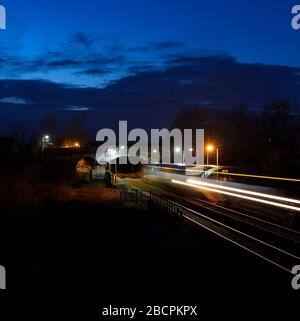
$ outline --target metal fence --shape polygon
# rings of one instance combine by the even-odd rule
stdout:
[[[140,203],[148,204],[148,207],[153,205],[163,209],[164,210],[171,213],[175,214],[179,216],[182,216],[183,210],[183,208],[175,202],[171,201],[164,197],[158,195],[149,191],[133,189],[132,188],[131,192],[126,192],[120,191],[120,199],[123,201],[129,201],[133,202],[137,204],[142,204]]]

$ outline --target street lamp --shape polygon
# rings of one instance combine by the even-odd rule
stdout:
[[[206,148],[207,152],[207,166],[209,166],[209,153],[213,151],[215,147],[213,145],[209,144],[209,146],[208,144]]]
[[[180,153],[181,152],[181,148],[180,147],[176,147],[175,150],[176,153]],[[181,159],[182,165],[183,163],[183,154],[182,152]]]
[[[214,146],[215,145],[210,144],[206,146],[207,154],[207,167],[209,164],[209,152],[211,152],[215,150],[216,148],[216,158],[217,174],[217,181],[218,179],[218,175],[219,159],[219,149]]]
[[[50,136],[48,135],[44,135],[42,138],[42,150],[43,150],[49,145],[50,141]]]

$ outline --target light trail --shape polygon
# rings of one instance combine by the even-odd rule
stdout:
[[[257,217],[240,212],[236,210],[230,209],[232,208],[227,208],[223,206],[215,204],[213,204],[213,207],[217,208],[237,214],[241,216],[250,218],[257,221],[282,229],[286,230],[286,231],[300,235],[300,231],[294,230],[289,228],[285,226],[280,225],[272,222],[261,219]],[[212,206],[212,203],[209,202],[202,199],[194,198],[196,200],[206,204]],[[300,238],[298,243],[298,241],[297,239],[298,244],[299,243],[300,243]],[[281,233],[280,236],[282,237]]]
[[[189,221],[226,240],[251,253],[276,266],[288,272],[288,273],[292,273],[290,267],[291,266],[296,265],[289,263],[283,265],[278,259],[278,255],[284,255],[299,260],[300,258],[294,254],[287,251],[249,234],[237,229],[209,216],[200,213],[179,203],[171,201],[173,204],[178,206],[182,211],[182,217]],[[229,230],[230,233],[237,233],[243,237],[249,238],[252,241],[260,243],[260,246],[258,247],[259,251],[254,249],[254,244],[250,245],[248,241],[243,245],[242,239],[237,240],[236,235],[228,235],[226,230]],[[276,256],[276,260],[274,260],[275,257],[269,256],[267,257],[262,251],[263,247],[268,247],[266,253],[270,253],[271,250],[276,251]],[[156,194],[152,192],[152,195],[158,197],[153,199],[154,203],[159,206],[164,208],[164,204],[163,204],[157,200],[161,197]],[[180,181],[172,180],[172,182],[184,185],[190,186],[193,184],[188,184],[184,182]],[[200,221],[192,216],[190,215],[195,215],[201,219],[207,220],[205,223]],[[221,230],[207,224],[209,222],[218,225]],[[144,190],[151,194],[150,190]],[[222,233],[222,229],[227,229],[224,231]],[[194,187],[201,188],[200,186],[196,186]],[[150,198],[149,194],[147,197]]]
[[[222,189],[251,195],[258,196],[262,197],[291,203],[300,204],[300,200],[293,199],[274,195],[257,192],[241,189],[237,188],[229,187],[221,185],[203,182],[191,179],[188,179],[187,182],[189,183],[206,186],[209,187],[218,188]]]
[[[279,177],[266,176],[258,175],[246,174],[240,173],[222,172],[218,172],[218,175],[222,175],[237,176],[254,178],[265,179],[276,180],[287,181],[296,182],[300,182],[300,179],[287,178]],[[204,170],[200,170],[186,169],[187,172],[197,172],[201,173],[205,172]],[[216,174],[215,172],[214,174]]]
[[[283,208],[300,212],[300,208],[298,207],[293,206],[266,200],[261,199],[247,196],[234,193],[225,191],[222,190],[198,185],[180,181],[176,180],[171,180],[172,183],[178,184],[186,186],[198,188],[218,193],[244,199],[261,203],[274,206]]]
[[[259,175],[249,174],[238,173],[224,172],[218,172],[218,175],[238,176],[245,177],[262,179],[266,179],[283,181],[298,182],[300,182],[300,179],[290,178],[276,177]],[[172,168],[174,167],[160,166],[162,167],[148,165],[145,167],[152,167],[158,169],[167,169],[177,171],[182,170],[184,169]],[[204,173],[207,171],[203,170],[190,168],[186,168],[185,171],[188,172]],[[213,168],[217,166],[213,165],[209,165],[208,167],[209,167]],[[217,174],[217,172],[214,172],[214,175]],[[201,166],[206,166],[207,168],[207,165],[203,165]]]

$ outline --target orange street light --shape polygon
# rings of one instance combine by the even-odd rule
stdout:
[[[207,155],[207,166],[209,166],[209,153],[213,151],[214,149],[214,145],[210,144],[209,143],[206,147]]]
[[[209,144],[209,146],[208,144],[206,148],[208,153],[209,152],[210,152],[214,150],[215,149],[214,145]]]
[[[216,149],[216,160],[217,172],[217,181],[218,179],[218,175],[219,159],[219,152],[218,148],[214,148],[216,147],[214,145],[210,144],[209,143],[206,147],[207,153],[207,167],[209,164],[209,152],[211,152],[215,150]]]

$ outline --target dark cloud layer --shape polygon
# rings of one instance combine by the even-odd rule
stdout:
[[[104,88],[81,87],[38,80],[0,80],[0,116],[1,122],[7,119],[7,115],[17,110],[21,114],[23,110],[29,111],[33,114],[52,110],[58,113],[82,112],[89,123],[92,135],[99,127],[107,126],[111,127],[116,125],[118,120],[129,120],[132,127],[140,127],[153,128],[167,126],[181,108],[193,105],[216,105],[226,108],[243,102],[253,109],[259,108],[264,104],[276,100],[288,100],[297,107],[300,97],[300,82],[299,69],[286,66],[278,66],[259,64],[246,64],[238,62],[232,57],[224,54],[210,54],[208,55],[179,55],[168,59],[161,68],[150,65],[132,67],[131,71],[133,74],[110,83]],[[82,72],[95,76],[105,74],[105,68],[86,68]],[[75,61],[61,61],[71,65]],[[17,105],[18,101],[31,103]],[[7,97],[15,97],[10,101]],[[71,106],[80,106],[80,108],[75,108]],[[16,103],[6,103],[11,101]]]
[[[73,34],[65,41],[50,48],[44,46],[42,50],[34,55],[27,56],[15,55],[13,50],[6,48],[0,48],[0,72],[4,75],[15,78],[21,78],[22,75],[26,75],[26,78],[37,78],[37,74],[41,74],[42,79],[51,79],[51,75],[58,71],[64,72],[66,77],[74,75],[84,75],[92,77],[106,74],[122,72],[123,74],[132,73],[133,68],[140,64],[145,64],[145,58],[149,59],[150,55],[152,60],[154,55],[161,55],[179,50],[184,50],[184,43],[177,41],[168,41],[152,42],[139,47],[129,47],[123,44],[119,38],[109,37],[107,39],[103,36],[79,32]],[[162,63],[163,57],[156,56],[155,61],[156,65]],[[90,84],[94,83],[91,80]]]

